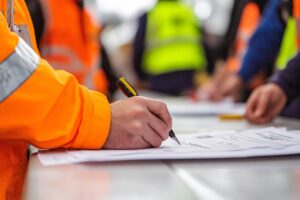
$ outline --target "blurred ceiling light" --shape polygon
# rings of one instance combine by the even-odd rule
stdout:
[[[97,0],[97,6],[100,13],[104,15],[109,14],[114,14],[119,16],[120,17],[125,19],[132,18],[136,17],[138,14],[144,10],[150,9],[155,4],[157,0],[109,0],[111,1],[103,0]]]
[[[210,1],[206,0],[202,0],[198,2],[197,2],[194,9],[195,9],[195,12],[197,16],[200,20],[206,20],[212,15],[213,7],[212,3]]]

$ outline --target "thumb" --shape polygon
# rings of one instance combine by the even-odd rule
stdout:
[[[271,101],[269,94],[264,94],[266,95],[261,95],[257,98],[259,98],[257,102],[257,106],[255,111],[254,113],[254,117],[261,117],[266,114],[267,111],[271,103],[270,101]]]

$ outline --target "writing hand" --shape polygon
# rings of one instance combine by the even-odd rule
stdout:
[[[134,97],[116,102],[111,104],[112,118],[111,126],[109,135],[106,142],[104,146],[105,149],[137,149],[153,147],[158,147],[161,145],[162,141],[167,139],[172,126],[172,119],[168,111],[167,106],[163,102],[156,100],[143,97]]]

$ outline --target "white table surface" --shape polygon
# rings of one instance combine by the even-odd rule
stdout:
[[[223,199],[269,199],[273,200],[282,199],[300,199],[300,156],[291,156],[260,158],[238,159],[200,160],[172,161],[150,161],[95,163],[86,163],[44,167],[34,154],[30,159],[27,175],[24,187],[24,199],[29,200],[54,199],[73,200],[116,199],[188,199],[210,199],[214,200]],[[263,126],[254,126],[244,121],[221,121],[215,117],[175,117],[173,121],[175,134],[191,133],[196,131],[203,132],[214,130],[224,130],[228,129],[240,130],[259,127]],[[287,119],[278,118],[275,122],[266,126],[284,127],[285,126],[290,130],[300,130],[300,121]]]

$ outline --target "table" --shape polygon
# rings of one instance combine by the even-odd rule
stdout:
[[[36,155],[32,155],[30,159],[24,187],[24,200],[47,199],[47,200],[58,199],[68,200],[119,199],[186,199],[206,199],[219,200],[223,199],[238,200],[245,199],[249,200],[258,199],[300,199],[300,156],[291,156],[241,159],[197,160],[173,161],[141,161],[73,164],[47,167],[41,165]],[[181,134],[195,131],[204,132],[212,130],[230,129],[241,130],[250,128],[263,127],[261,126],[255,126],[244,121],[220,121],[217,117],[175,117],[173,123],[176,134]],[[277,118],[274,123],[267,125],[270,126],[281,127],[286,126],[290,130],[300,130],[300,121],[283,118]]]

